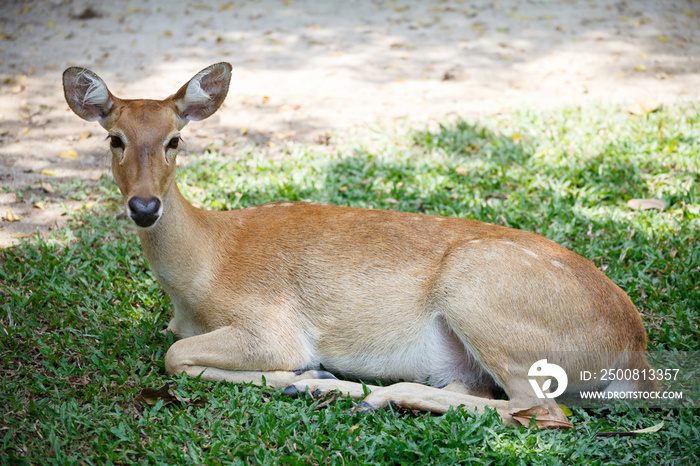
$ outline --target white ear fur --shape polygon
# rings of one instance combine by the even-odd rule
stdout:
[[[106,85],[101,78],[89,70],[82,68],[73,67],[67,69],[63,75],[64,92],[66,100],[70,107],[77,115],[86,120],[91,121],[98,121],[102,124],[105,122],[114,102],[110,93]]]
[[[212,97],[202,88],[201,83],[202,77],[204,76],[203,72],[200,72],[191,79],[187,86],[185,97],[181,102],[180,105],[206,104]]]
[[[83,72],[79,75],[77,79],[83,79],[89,82],[88,86],[83,97],[82,105],[105,105],[110,99],[108,90],[104,82],[100,78],[95,75],[91,75]]]
[[[227,94],[231,76],[231,65],[227,63],[217,63],[206,68],[198,73],[184,86],[174,96],[176,107],[180,114],[180,122],[183,127],[190,120],[202,120],[212,115],[222,104]]]

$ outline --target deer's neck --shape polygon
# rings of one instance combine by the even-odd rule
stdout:
[[[206,212],[196,208],[186,201],[174,183],[163,201],[162,216],[153,228],[137,230],[150,266],[156,277],[171,297],[176,297],[204,291],[208,284],[212,269],[210,247],[206,230]]]

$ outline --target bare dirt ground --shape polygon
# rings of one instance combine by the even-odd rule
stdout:
[[[235,71],[226,105],[208,121],[192,125],[184,133],[189,149],[200,150],[211,143],[232,155],[240,143],[252,141],[262,145],[322,141],[327,133],[350,134],[378,123],[390,128],[397,121],[423,123],[443,116],[503,112],[524,106],[551,107],[599,101],[619,103],[697,101],[700,95],[700,2],[696,0],[551,0],[433,0],[429,1],[311,0],[207,1],[127,0],[103,1],[68,0],[0,1],[0,247],[14,244],[22,237],[66,222],[66,210],[82,207],[86,201],[72,201],[62,186],[78,177],[91,184],[110,169],[103,129],[78,119],[65,105],[61,85],[61,71],[72,65],[88,67],[103,77],[115,95],[125,98],[165,98],[201,69],[214,62],[230,61]]]

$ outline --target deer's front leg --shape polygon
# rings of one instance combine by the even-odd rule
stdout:
[[[308,355],[302,342],[273,340],[266,340],[243,330],[231,327],[224,327],[208,333],[176,341],[167,352],[165,360],[165,368],[168,373],[177,374],[184,372],[190,376],[212,381],[224,380],[234,383],[252,383],[264,386],[263,379],[266,384],[275,388],[284,388],[299,380],[314,378],[328,378],[334,376],[324,371],[293,372],[306,367]]]

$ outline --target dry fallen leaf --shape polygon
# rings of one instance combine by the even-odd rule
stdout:
[[[136,400],[147,405],[151,406],[155,405],[159,401],[163,401],[163,406],[175,402],[183,403],[182,401],[175,393],[167,383],[166,385],[158,389],[146,388],[136,395]]]
[[[464,176],[468,175],[469,172],[467,168],[459,166],[459,167],[456,168],[455,171],[458,175]]]
[[[662,429],[664,425],[664,421],[661,421],[660,423],[648,428],[640,429],[633,430],[632,432],[639,434],[644,433],[653,433],[658,431]]]
[[[390,46],[391,49],[404,49],[411,50],[416,48],[415,44],[409,43],[402,43],[396,42],[398,43],[392,43]]]
[[[41,210],[45,210],[45,206],[44,206],[43,202],[39,201],[33,204],[33,208],[35,208]]]
[[[40,184],[41,188],[45,191],[44,192],[51,194],[55,193],[55,190],[51,184],[47,183],[46,183],[42,181]]]
[[[657,110],[661,107],[661,103],[653,99],[649,98],[640,98],[633,104],[628,108],[628,112],[635,115],[642,115],[647,114],[653,112]]]
[[[185,398],[178,396],[168,383],[159,389],[146,388],[136,395],[135,400],[147,405],[152,406],[161,401],[166,405],[176,403],[183,405],[202,407],[206,405],[207,401],[206,397],[200,397],[195,399]]]
[[[41,169],[40,174],[48,176],[56,176],[56,172],[55,172],[51,170],[42,170]]]
[[[540,429],[569,429],[573,428],[573,424],[550,417],[549,409],[544,406],[537,406],[526,410],[522,410],[512,414],[513,420],[516,421],[522,425],[528,427],[533,423]]]
[[[320,134],[316,136],[314,140],[317,144],[326,145],[326,146],[330,144],[332,138],[330,134],[326,132],[327,133]]]
[[[656,199],[630,199],[627,203],[628,207],[634,210],[647,210],[654,209],[662,211],[666,208],[666,204],[664,201]]]
[[[446,81],[455,80],[457,79],[457,77],[454,72],[455,71],[449,70],[448,70],[444,72],[442,79],[442,81]]]
[[[658,431],[662,429],[664,425],[664,421],[662,421],[658,424],[648,428],[640,429],[629,431],[616,431],[600,432],[595,435],[598,437],[619,437],[634,436],[647,433],[653,433]]]
[[[92,209],[95,205],[96,203],[91,201],[84,204],[75,208],[76,211],[84,210],[88,210]]]
[[[78,4],[71,7],[70,14],[71,19],[86,20],[91,19],[98,18],[103,16],[103,14],[96,10],[92,6],[86,5],[82,5]]]
[[[6,217],[7,221],[11,222],[15,222],[20,220],[19,216],[12,211],[13,210],[8,209],[6,213]]]
[[[78,157],[78,152],[73,149],[69,149],[71,150],[65,151],[60,153],[59,157],[61,158],[72,159],[77,159]]]

